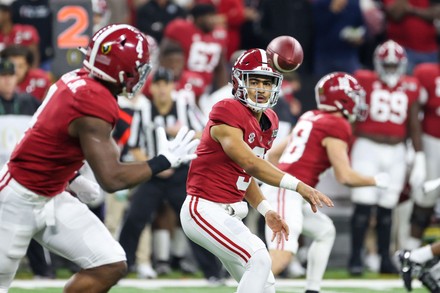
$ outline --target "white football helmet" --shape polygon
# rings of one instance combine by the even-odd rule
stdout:
[[[395,86],[406,71],[408,61],[405,49],[393,40],[389,40],[382,44],[377,47],[374,53],[374,64],[375,70],[378,74],[380,79],[391,88]]]

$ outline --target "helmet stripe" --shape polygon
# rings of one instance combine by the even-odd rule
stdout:
[[[112,82],[117,82],[116,80],[101,70],[100,70],[94,66],[96,57],[99,49],[101,46],[105,38],[114,32],[124,28],[131,29],[132,29],[132,26],[125,24],[117,24],[110,27],[99,35],[95,41],[94,39],[94,44],[92,49],[90,53],[89,61],[84,60],[84,65],[90,69],[91,73],[95,72],[102,76],[105,80]]]

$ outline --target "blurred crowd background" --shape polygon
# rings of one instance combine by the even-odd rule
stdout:
[[[37,105],[42,102],[50,85],[65,72],[82,66],[82,56],[77,47],[86,47],[91,35],[108,23],[131,23],[148,36],[153,69],[142,92],[132,101],[120,96],[121,117],[114,135],[122,153],[121,158],[126,161],[141,160],[154,156],[154,138],[149,139],[148,131],[141,137],[132,126],[136,119],[143,121],[143,130],[165,124],[169,135],[175,134],[183,121],[201,133],[212,105],[218,100],[232,96],[229,84],[231,68],[238,54],[249,48],[265,48],[272,39],[281,35],[291,35],[301,43],[304,53],[304,62],[297,71],[285,74],[281,98],[275,109],[280,118],[280,137],[286,136],[302,113],[315,107],[314,86],[320,77],[334,71],[344,71],[353,74],[360,69],[375,70],[373,54],[378,45],[391,38],[405,48],[408,60],[406,74],[412,75],[414,67],[422,63],[439,63],[440,0],[164,0],[23,0],[9,1],[1,0],[0,8],[0,115],[11,114],[7,109],[14,109],[14,99],[29,94]],[[130,270],[140,278],[155,278],[160,275],[168,275],[177,270],[190,275],[200,271],[211,284],[221,284],[226,276],[220,264],[207,252],[187,240],[180,227],[177,215],[185,196],[186,166],[137,188],[104,195],[99,201],[89,205],[126,249]],[[350,247],[350,217],[353,210],[349,189],[337,184],[330,175],[323,179],[318,188],[335,199],[335,209],[325,209],[335,222],[338,235],[328,267],[347,267]],[[23,269],[30,268],[37,278],[54,278],[57,268],[77,269],[74,265],[58,258],[34,243],[23,263]],[[377,224],[372,218],[363,253],[365,264],[369,271],[380,272],[378,250],[373,227]],[[304,276],[308,239],[304,237],[298,256],[282,276],[289,277]],[[3,134],[10,133],[13,126],[20,134],[20,123],[14,124],[0,119],[0,162],[5,161],[12,139]],[[164,116],[170,111],[169,103],[176,103],[176,115],[166,121],[153,121],[141,113],[153,103]],[[245,222],[264,239],[261,217],[252,211]],[[393,231],[409,229],[409,217],[393,221]],[[436,220],[434,216],[424,241],[431,241],[439,237],[435,229]],[[402,186],[402,196],[399,205],[411,201],[409,188]],[[391,238],[391,250],[402,249],[396,232]],[[16,115],[33,114],[11,112]],[[440,88],[440,76],[436,80]],[[82,172],[89,173],[86,166]]]

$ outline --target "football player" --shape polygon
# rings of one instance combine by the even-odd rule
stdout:
[[[334,206],[328,197],[294,177],[280,170],[267,161],[263,159],[265,153],[271,146],[277,135],[278,129],[278,118],[272,108],[279,98],[282,76],[269,65],[266,52],[261,49],[250,49],[241,54],[232,69],[233,99],[227,98],[215,104],[209,115],[209,121],[202,134],[201,143],[196,152],[198,157],[190,166],[187,183],[187,197],[182,207],[180,216],[183,230],[190,239],[210,251],[217,256],[234,279],[239,283],[237,292],[270,293],[275,292],[274,277],[271,271],[271,261],[264,242],[250,231],[241,220],[247,215],[248,207],[244,199],[264,216],[267,224],[272,231],[272,241],[276,238],[278,242],[288,238],[289,230],[287,224],[265,199],[258,186],[257,179],[268,184],[296,191],[309,202],[314,213],[324,203],[329,206]]]
[[[205,3],[195,4],[190,13],[192,20],[176,19],[172,21],[166,26],[160,48],[160,52],[165,52],[171,47],[179,47],[183,50],[185,57],[185,70],[199,74],[203,79],[204,92],[209,92],[212,88],[219,88],[228,83],[227,82],[226,59],[225,55],[227,38],[227,31],[216,25],[216,9],[214,5]]]
[[[93,36],[87,49],[83,49],[86,55],[82,68],[63,75],[49,90],[44,101],[32,118],[30,127],[15,148],[8,162],[0,171],[0,240],[0,292],[7,292],[30,240],[35,239],[53,252],[76,263],[82,269],[65,284],[64,292],[107,292],[127,272],[125,253],[104,225],[84,204],[64,190],[68,182],[86,159],[103,190],[111,192],[137,185],[166,169],[179,166],[181,162],[195,158],[191,152],[199,141],[191,141],[194,133],[183,129],[171,143],[167,141],[164,129],[158,130],[161,148],[159,155],[145,162],[120,163],[118,149],[112,137],[112,130],[118,118],[117,94],[124,94],[131,97],[141,88],[150,69],[147,41],[141,32],[129,25],[119,24],[104,27]]]
[[[425,156],[422,149],[420,120],[418,116],[420,107],[418,101],[422,91],[417,79],[405,75],[407,62],[407,57],[404,48],[394,41],[390,40],[378,46],[374,53],[374,71],[362,70],[355,72],[355,77],[366,91],[366,101],[369,106],[369,112],[366,120],[355,124],[355,134],[357,138],[354,143],[351,154],[353,169],[368,175],[373,175],[379,172],[386,172],[390,174],[389,187],[383,191],[370,187],[357,188],[352,190],[351,199],[355,206],[351,221],[351,254],[349,262],[349,270],[352,275],[359,275],[363,273],[362,254],[365,235],[369,224],[372,208],[376,206],[376,216],[377,246],[381,260],[380,273],[398,273],[390,259],[390,244],[392,216],[392,211],[396,207],[404,185],[406,170],[406,138],[410,137],[415,152],[415,157],[409,180],[412,187],[421,186],[425,178]]]
[[[403,250],[397,253],[398,259],[401,266],[401,276],[404,282],[404,286],[408,291],[412,291],[412,278],[418,278],[427,289],[432,293],[440,293],[440,263],[438,258],[440,255],[440,240],[431,244],[411,250]]]
[[[315,96],[317,104],[317,110],[308,111],[302,115],[289,136],[273,148],[268,154],[268,159],[281,170],[295,176],[313,187],[319,182],[319,176],[332,166],[337,181],[350,187],[371,186],[386,187],[387,173],[379,173],[374,176],[364,176],[351,169],[348,154],[348,149],[352,135],[350,123],[360,119],[365,119],[366,111],[364,100],[364,91],[355,78],[345,72],[335,72],[326,75],[319,80],[315,88]],[[328,216],[321,212],[315,214],[311,213],[304,200],[294,191],[263,184],[262,189],[269,201],[286,221],[290,229],[289,240],[276,243],[270,242],[271,232],[266,226],[266,238],[272,261],[272,272],[276,275],[280,274],[287,266],[298,249],[298,238],[301,233],[313,239],[308,254],[306,293],[320,292],[321,281],[324,274],[336,234],[334,224]]]
[[[423,149],[428,159],[426,164],[427,170],[427,180],[431,180],[440,177],[440,156],[439,152],[440,144],[440,130],[438,126],[440,122],[440,65],[435,63],[424,63],[415,67],[413,74],[420,82],[427,93],[426,98],[421,102],[423,106],[422,108],[423,114],[422,127],[423,133],[422,137]],[[440,195],[440,189],[436,189],[424,194],[421,188],[412,190],[412,196],[414,203],[411,219],[411,236],[406,243],[406,249],[413,249],[421,245],[421,240],[424,231],[430,223],[431,217],[434,211],[434,207]]]
[[[10,45],[1,51],[0,56],[11,60],[14,64],[18,82],[17,87],[17,92],[27,93],[41,101],[43,100],[47,91],[52,83],[50,75],[45,71],[39,68],[33,68],[32,66],[34,57],[32,51],[28,47],[20,45]]]

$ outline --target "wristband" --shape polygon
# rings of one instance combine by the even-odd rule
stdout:
[[[297,178],[291,175],[286,173],[282,178],[280,182],[279,187],[290,190],[296,191],[298,185],[301,181],[297,179]]]
[[[265,216],[268,211],[273,210],[273,209],[267,200],[262,200],[258,206],[257,205],[257,210],[261,215]]]
[[[159,155],[147,161],[148,164],[152,172],[152,175],[155,175],[171,167],[171,164],[165,156],[161,155]]]

